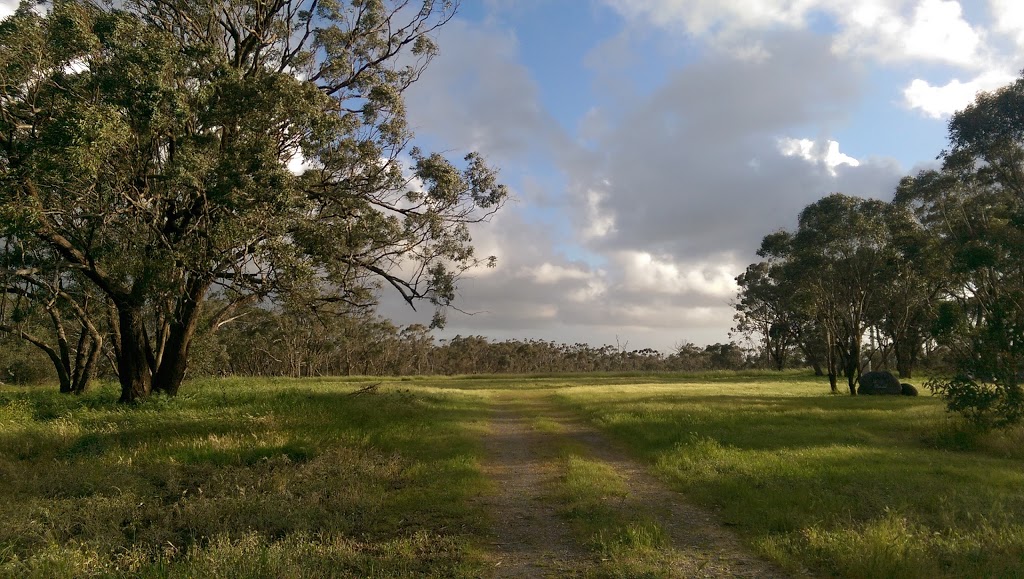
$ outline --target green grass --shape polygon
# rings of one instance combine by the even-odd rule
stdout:
[[[761,381],[745,379],[673,386],[663,384],[580,387],[561,391],[560,399],[624,442],[655,467],[661,477],[696,502],[719,511],[727,524],[735,526],[759,551],[791,569],[802,567],[844,577],[971,577],[1024,576],[1024,450],[1013,442],[1021,441],[1021,431],[985,436],[964,434],[944,413],[940,401],[930,398],[828,396],[822,382],[807,380]]]
[[[143,576],[147,577],[426,576],[480,575],[483,564],[476,537],[485,531],[483,513],[476,512],[467,499],[487,488],[477,466],[480,452],[476,432],[484,415],[479,399],[428,388],[401,389],[395,384],[374,395],[346,396],[360,385],[358,381],[222,380],[190,383],[178,399],[155,399],[135,409],[115,405],[116,393],[111,387],[77,398],[39,390],[0,389],[0,565],[0,576],[18,577]]]
[[[585,450],[574,444],[563,444],[558,462],[560,474],[552,490],[552,498],[558,506],[563,517],[569,521],[576,539],[597,556],[599,563],[596,573],[603,576],[620,577],[663,576],[668,554],[665,550],[668,542],[664,531],[653,518],[644,513],[645,507],[630,500],[625,481],[610,465],[588,457]]]
[[[374,394],[347,396],[375,379],[299,380],[208,380],[188,383],[177,399],[156,398],[136,408],[119,408],[111,385],[81,397],[60,396],[54,389],[0,389],[0,577],[104,577],[479,576],[488,574],[488,518],[472,498],[490,490],[479,469],[489,402],[516,396],[551,397],[628,446],[664,480],[694,502],[714,510],[757,551],[790,569],[808,568],[818,574],[848,577],[1024,577],[1024,429],[978,435],[948,418],[939,399],[829,396],[827,383],[802,374],[710,373],[699,375],[614,374],[413,378],[388,381]],[[667,538],[642,506],[631,505],[618,474],[570,444],[551,456],[563,474],[551,488],[553,504],[570,520],[580,541],[606,562],[601,569],[611,575],[656,574]],[[531,426],[557,436],[564,431],[560,422],[538,415]]]

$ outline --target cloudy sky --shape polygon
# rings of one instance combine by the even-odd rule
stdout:
[[[1024,64],[1024,0],[463,0],[459,15],[437,35],[441,54],[407,96],[408,113],[421,145],[458,157],[477,149],[499,168],[515,197],[490,223],[474,231],[479,254],[498,256],[498,268],[473,272],[460,286],[460,307],[474,315],[451,313],[445,335],[480,334],[494,339],[533,338],[670,349],[681,340],[704,344],[729,340],[736,276],[750,262],[763,235],[793,225],[799,209],[833,191],[889,200],[899,178],[931,164],[944,145],[948,115],[971,101],[975,93],[1011,82]],[[388,297],[381,310],[400,323],[429,322],[431,311],[415,312]],[[0,0],[0,13],[15,3]]]
[[[461,284],[461,306],[476,315],[451,314],[445,334],[479,334],[493,338],[536,338],[669,349],[682,340],[703,344],[729,340],[736,276],[750,262],[763,235],[793,225],[800,209],[832,191],[890,200],[898,178],[932,164],[945,143],[948,116],[971,101],[976,93],[1010,83],[1024,64],[1024,1],[1006,0],[464,0],[458,17],[438,35],[441,53],[408,96],[408,113],[420,139],[432,148],[458,154],[477,149],[498,167],[516,196],[491,223],[475,232],[479,251],[498,256],[498,268],[476,272]],[[430,318],[389,304],[385,311],[403,324]]]

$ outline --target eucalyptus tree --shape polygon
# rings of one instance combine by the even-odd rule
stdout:
[[[82,285],[79,277],[59,267],[60,263],[47,258],[49,254],[9,236],[1,241],[3,250],[0,254],[0,333],[20,338],[45,354],[53,366],[62,393],[81,393],[86,390],[96,371],[104,340],[99,326],[106,310],[104,302]]]
[[[896,198],[887,209],[886,220],[889,231],[890,248],[885,273],[888,282],[881,287],[880,298],[875,303],[876,312],[873,317],[878,334],[890,342],[900,378],[911,378],[925,343],[929,339],[938,304],[951,286],[952,278],[948,273],[947,256],[925,226],[914,217],[909,206],[901,202],[903,189],[909,182],[905,178],[897,189]]]
[[[76,271],[112,308],[111,336],[125,403],[158,391],[176,393],[186,372],[189,350],[195,334],[217,327],[240,306],[262,300],[298,299],[312,307],[328,302],[370,307],[385,286],[411,304],[424,301],[437,307],[436,325],[443,323],[443,308],[452,302],[460,273],[494,260],[475,256],[468,225],[484,220],[502,204],[507,192],[481,157],[471,153],[459,164],[412,147],[402,97],[437,51],[430,34],[450,20],[457,6],[450,1],[318,0],[130,0],[112,5],[88,0],[57,0],[45,13],[25,4],[0,24],[0,222],[4,238],[39,241],[65,269]],[[213,295],[223,307],[203,319],[203,304]]]
[[[958,374],[955,378],[932,384],[946,399],[949,407],[985,424],[1005,425],[1020,422],[1024,417],[1024,211],[1024,78],[991,93],[980,93],[973,104],[952,116],[949,125],[949,149],[942,153],[942,170],[926,172],[905,180],[896,199],[912,208],[929,231],[947,261],[945,272],[950,281],[945,300],[939,305],[935,327],[937,339],[953,351]]]
[[[803,311],[821,325],[824,334],[827,370],[832,390],[836,391],[840,366],[847,379],[850,395],[856,395],[856,382],[860,373],[862,338],[871,321],[870,315],[872,303],[887,280],[884,275],[885,265],[891,257],[887,251],[886,203],[877,200],[863,199],[835,193],[809,205],[800,212],[796,232],[780,231],[765,237],[758,253],[779,263],[798,311]]]
[[[766,364],[780,371],[786,367],[792,349],[797,343],[798,332],[793,326],[797,315],[792,298],[792,288],[782,276],[783,270],[780,264],[763,261],[749,265],[736,279],[739,290],[737,301],[733,304],[736,311],[733,330],[748,336],[759,335],[763,344],[763,358]]]

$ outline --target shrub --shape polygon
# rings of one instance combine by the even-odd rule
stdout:
[[[984,429],[1004,427],[1019,423],[1024,417],[1024,397],[1020,386],[1013,380],[980,380],[962,374],[948,380],[934,379],[926,383],[926,387],[934,394],[940,395],[946,402],[949,411],[959,413],[975,425]]]

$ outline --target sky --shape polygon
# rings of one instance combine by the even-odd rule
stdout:
[[[669,351],[684,341],[700,345],[730,341],[737,275],[755,260],[761,238],[781,228],[793,228],[800,209],[832,192],[891,200],[898,179],[933,165],[945,145],[948,116],[972,101],[976,93],[1012,82],[1024,66],[1024,0],[463,0],[457,16],[435,36],[441,52],[406,96],[407,114],[420,146],[458,159],[473,150],[482,153],[512,191],[512,200],[489,222],[472,229],[478,256],[497,256],[497,267],[473,269],[460,281],[457,307],[468,313],[451,312],[440,338],[473,334],[494,339],[540,339]],[[430,323],[430,307],[415,311],[385,291],[380,312],[400,324]],[[12,0],[0,0],[0,17],[14,8]]]
[[[945,146],[948,116],[973,101],[975,93],[1011,83],[1024,65],[1024,1],[1005,0],[464,0],[457,17],[436,36],[441,52],[407,96],[408,117],[422,143],[455,156],[476,149],[498,168],[515,197],[491,222],[473,231],[479,254],[498,256],[497,268],[472,271],[460,284],[459,307],[474,315],[452,312],[442,336],[477,334],[493,339],[540,339],[669,351],[682,342],[705,344],[730,341],[736,276],[755,260],[761,238],[781,228],[793,228],[800,209],[832,192],[890,200],[899,178],[932,166]],[[429,312],[415,312],[386,298],[382,312],[401,323],[429,321]]]

